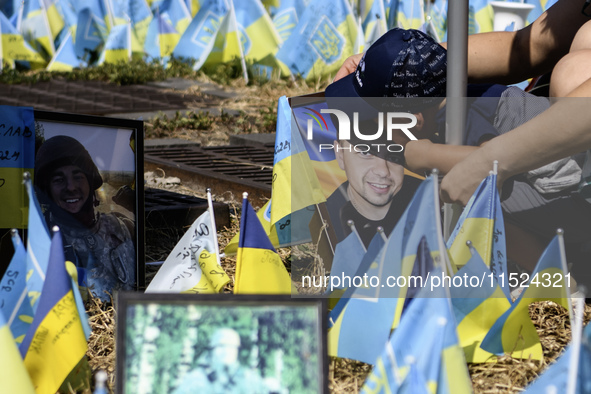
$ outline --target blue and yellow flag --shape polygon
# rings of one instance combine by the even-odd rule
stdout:
[[[469,278],[478,278],[486,282],[479,285],[452,286],[450,290],[460,344],[464,351],[467,363],[481,363],[496,360],[495,356],[479,347],[482,341],[498,318],[511,307],[511,302],[507,299],[490,270],[484,263],[478,252],[471,245],[472,258],[454,276]]]
[[[139,46],[143,46],[146,38],[148,27],[153,18],[153,15],[148,4],[147,4],[146,0],[129,0],[129,16],[131,19],[133,32],[137,40]]]
[[[116,25],[111,28],[110,32],[98,61],[97,64],[109,63],[113,64],[120,63],[126,63],[130,61],[132,52],[131,43],[132,36],[131,33],[131,23],[124,23],[126,24]]]
[[[431,34],[433,35],[437,42],[447,42],[447,14],[448,0],[435,0],[430,6],[427,16],[427,20],[431,27]]]
[[[34,313],[27,296],[26,277],[26,251],[18,233],[16,230],[12,230],[12,240],[15,252],[0,282],[0,314],[7,316],[8,320],[7,324],[16,342],[21,343],[33,319]]]
[[[472,393],[472,387],[468,371],[456,333],[456,324],[451,309],[449,296],[444,287],[438,287],[432,291],[425,286],[409,307],[398,326],[384,347],[360,393],[398,393],[401,388],[410,390],[410,387],[404,387],[404,382],[409,376],[409,371],[414,367],[420,375],[420,379],[413,379],[405,385],[415,382],[420,386],[407,392],[424,392],[426,382],[430,393]],[[439,276],[443,275],[441,269],[434,269],[433,274]]]
[[[190,24],[181,37],[177,45],[173,51],[173,56],[177,58],[194,59],[193,69],[197,70],[202,67],[214,46],[215,38],[221,25],[222,21],[228,12],[229,8],[225,1],[210,0],[202,3],[198,13],[193,18]]]
[[[469,33],[471,34],[489,32],[493,31],[493,25],[494,13],[492,7],[489,3],[489,0],[470,0],[470,12],[473,13],[474,22],[474,26],[469,26]]]
[[[290,276],[283,263],[266,234],[257,216],[245,195],[243,200],[240,227],[240,233],[236,264],[234,294],[291,294],[293,288]]]
[[[384,237],[381,234],[377,233],[372,239],[367,250],[364,254],[354,275],[361,277],[369,271],[370,267],[376,268],[377,264],[377,257],[385,243]],[[336,278],[334,283],[339,285],[338,287],[347,286],[346,290],[343,293],[338,300],[335,306],[329,311],[328,318],[328,327],[331,328],[338,319],[341,313],[354,293],[356,288],[345,283],[343,278],[337,283]],[[336,298],[339,294],[334,292],[330,299]],[[328,292],[332,291],[329,287]],[[335,260],[333,258],[333,265]],[[332,286],[332,282],[329,284]]]
[[[308,4],[298,24],[276,54],[276,59],[288,67],[292,74],[300,75],[306,79],[314,80],[336,72],[340,67],[346,58],[354,54],[354,45],[356,40],[358,27],[350,5],[347,0],[332,1],[328,0],[320,0]]]
[[[94,14],[90,8],[83,8],[78,14],[78,20],[76,30],[76,34],[74,42],[75,46],[75,52],[77,57],[82,59],[87,62],[92,58],[91,53],[100,51],[104,43],[108,36],[107,26],[104,19]]]
[[[272,198],[258,211],[257,215],[272,243],[276,247],[283,247],[311,241],[308,225],[315,211],[314,205],[326,200],[308,154],[293,118],[287,98],[283,96],[278,100],[275,150],[273,171]],[[238,240],[236,235],[225,248],[225,254],[235,254]]]
[[[421,258],[420,254],[426,250],[433,260],[435,267],[445,265],[445,249],[440,229],[439,209],[437,183],[433,175],[422,182],[402,216],[389,237],[387,242],[367,271],[367,276],[376,278],[373,283],[357,286],[328,334],[328,349],[329,355],[356,359],[368,363],[375,362],[387,341],[391,328],[398,326],[407,295],[408,288],[414,286],[410,281],[387,283],[388,278],[409,278],[417,261]],[[415,284],[423,286],[429,273],[415,271]],[[444,266],[445,271],[449,271],[448,267]]]
[[[34,312],[37,314],[38,302],[45,282],[48,265],[51,242],[48,229],[35,194],[31,180],[27,179],[25,184],[29,197],[28,233],[27,242],[27,288],[29,300]]]
[[[246,61],[254,63],[268,56],[271,56],[276,54],[282,41],[269,15],[259,0],[232,0],[234,7],[240,42],[242,48],[242,52]]]
[[[514,357],[541,360],[543,356],[542,348],[535,328],[529,317],[528,308],[532,302],[550,300],[564,307],[572,313],[572,308],[570,302],[570,276],[566,270],[566,263],[564,259],[564,247],[562,243],[562,233],[554,237],[540,258],[533,273],[529,277],[526,288],[512,305],[494,324],[482,342],[481,347],[488,352],[498,355],[509,353]],[[520,275],[510,276],[509,281],[517,285],[521,283],[523,279]]]
[[[276,30],[283,42],[287,40],[296,26],[307,5],[307,0],[281,0],[278,6],[271,6],[269,12]]]
[[[61,43],[55,54],[49,63],[46,69],[49,71],[71,71],[75,68],[85,67],[87,64],[76,56],[75,49],[71,33],[68,31]]]
[[[564,352],[555,362],[547,367],[540,376],[528,385],[524,393],[529,394],[548,393],[553,386],[555,393],[570,393],[570,384],[574,389],[574,393],[579,394],[588,394],[591,390],[591,375],[589,372],[591,369],[591,325],[587,324],[582,334],[581,341],[572,341]],[[573,376],[577,381],[572,381]],[[573,368],[577,369],[575,374]]]
[[[283,96],[278,100],[275,151],[273,169],[272,197],[274,202],[271,206],[271,224],[274,224],[291,213],[316,204],[326,201],[325,197],[321,189],[320,183],[311,165],[311,161],[292,114],[287,98]]]
[[[24,6],[22,20],[20,26],[20,32],[30,45],[39,53],[48,59],[52,57],[55,52],[54,39],[44,4],[42,0],[31,0],[24,2]]]
[[[331,276],[342,277],[348,276],[353,277],[357,272],[361,265],[363,258],[367,252],[357,232],[353,230],[347,237],[336,245],[330,273]]]
[[[144,48],[146,54],[150,60],[156,59],[160,59],[164,65],[167,63],[171,55],[179,40],[180,36],[172,25],[172,23],[167,14],[157,14],[149,25]]]
[[[496,186],[497,178],[496,174],[492,173],[483,180],[467,204],[460,217],[454,230],[447,241],[450,256],[456,266],[462,266],[468,262],[472,256],[465,242],[470,241],[472,245],[478,252],[497,280],[506,297],[510,300],[508,277],[504,223],[498,190]]]
[[[182,35],[192,21],[192,16],[184,0],[165,0],[158,12],[162,14],[167,14],[174,28],[178,33],[178,34]]]
[[[39,305],[30,328],[20,347],[24,362],[35,387],[37,393],[55,393],[78,364],[84,359],[87,348],[87,344],[83,328],[77,308],[70,277],[66,269],[61,234],[56,230],[51,243],[50,260],[47,275]]]
[[[216,33],[211,50],[204,64],[215,65],[228,62],[235,59],[239,59],[241,64],[245,81],[248,82],[248,75],[246,65],[239,34],[235,11],[233,5],[231,1],[229,5],[229,10],[222,21],[220,26]]]
[[[425,24],[424,1],[422,0],[394,0],[390,3],[388,26],[390,29],[396,27],[407,29],[419,29]]]
[[[0,382],[2,382],[2,390],[7,393],[31,394],[35,394],[35,389],[27,371],[23,363],[23,361],[2,311],[0,309],[0,348],[3,352],[0,352]]]
[[[363,30],[364,40],[363,44],[365,48],[369,48],[380,37],[388,31],[387,22],[385,9],[383,0],[373,0],[371,3],[371,7],[363,18],[362,26]]]
[[[6,17],[6,16],[0,13],[0,30],[2,34],[2,64],[10,64],[16,61],[24,61],[33,64],[41,64],[45,65],[46,61],[37,51],[33,49],[20,33],[16,29]]]

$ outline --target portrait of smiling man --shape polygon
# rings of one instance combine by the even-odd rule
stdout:
[[[345,172],[347,180],[327,199],[327,205],[334,226],[335,217],[339,218],[340,226],[335,225],[335,232],[339,242],[352,232],[347,221],[352,220],[363,243],[367,247],[379,227],[383,228],[386,235],[389,235],[406,208],[421,181],[416,177],[405,175],[404,166],[404,156],[402,152],[389,152],[384,146],[377,143],[367,144],[353,138],[348,141],[334,141],[334,148],[336,159],[340,168]]]
[[[48,227],[58,226],[63,240],[65,258],[77,267],[79,285],[86,288],[96,296],[105,301],[109,301],[115,290],[132,290],[136,283],[136,274],[135,247],[132,240],[133,222],[121,214],[99,212],[95,209],[101,204],[97,193],[103,185],[103,178],[86,148],[77,139],[64,135],[58,135],[48,139],[40,146],[36,155],[34,183],[36,188],[36,193]]]

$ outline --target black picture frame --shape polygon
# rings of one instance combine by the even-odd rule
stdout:
[[[133,164],[133,210],[123,209],[126,213],[130,212],[135,216],[131,218],[135,223],[135,231],[132,235],[135,247],[136,269],[135,288],[141,290],[145,289],[145,224],[144,201],[144,165],[143,161],[144,149],[144,130],[143,121],[127,119],[76,114],[34,110],[34,115],[37,135],[42,130],[46,139],[55,135],[68,135],[78,140],[89,152],[93,157],[96,150],[110,151],[113,162],[124,164],[115,164],[111,167],[93,158],[104,179],[104,185],[112,185],[118,183],[105,176],[102,171],[105,165],[111,173],[128,172],[129,166]],[[114,206],[112,201],[113,193],[107,193],[104,197],[111,207],[110,212],[120,208]],[[118,152],[126,152],[122,155],[133,155],[133,157],[122,158]],[[130,145],[130,140],[133,136],[133,149]]]
[[[262,381],[265,388],[278,383],[280,388],[272,391],[282,393],[281,388],[286,389],[291,393],[328,393],[327,318],[327,300],[320,298],[293,298],[288,295],[179,294],[142,294],[131,292],[120,292],[117,296],[117,330],[116,334],[117,360],[116,392],[130,394],[138,391],[140,387],[150,387],[151,392],[173,392],[196,376],[206,386],[197,388],[191,383],[192,392],[237,392],[232,389],[246,383],[254,387]],[[234,365],[239,365],[243,373],[236,372],[222,388],[216,386],[223,378],[219,377],[223,357],[211,357],[218,345],[219,332],[234,330],[240,336],[240,345]]]

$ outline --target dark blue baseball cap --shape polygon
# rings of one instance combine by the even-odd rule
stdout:
[[[423,98],[419,102],[423,105],[438,102],[446,95],[446,50],[428,35],[417,30],[394,28],[383,35],[365,52],[355,72],[329,85],[325,91],[325,97],[376,97]],[[432,98],[430,101],[424,98]]]

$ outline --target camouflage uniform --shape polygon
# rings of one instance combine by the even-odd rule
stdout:
[[[196,393],[219,394],[233,393],[240,394],[268,394],[269,391],[260,375],[256,369],[243,367],[235,357],[240,346],[240,338],[238,334],[235,330],[228,328],[220,328],[212,335],[211,342],[212,351],[209,355],[209,362],[201,362],[198,367],[184,377],[173,394],[192,394]],[[231,358],[233,362],[223,360],[224,357],[223,352],[219,359],[214,354],[217,347],[236,351]]]
[[[72,261],[78,269],[79,285],[86,287],[96,296],[105,301],[110,301],[110,297],[105,291],[113,295],[113,290],[132,290],[136,280],[136,260],[135,248],[129,231],[123,222],[113,214],[97,214],[97,220],[91,228],[87,228],[78,224],[65,213],[59,212],[57,206],[55,210],[51,209],[45,213],[46,220],[50,228],[54,225],[59,226],[63,241],[66,260]]]
[[[226,394],[230,393],[243,394],[268,394],[269,391],[257,370],[244,367],[240,365],[235,365],[231,367],[225,367],[217,371],[206,365],[201,365],[200,368],[194,370],[185,376],[173,394],[196,394],[200,393],[209,394]]]

